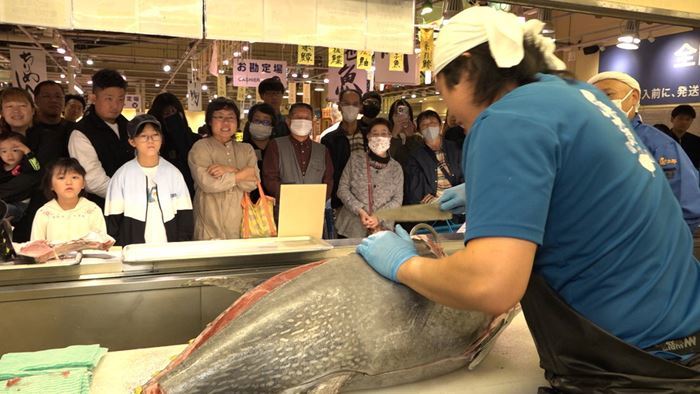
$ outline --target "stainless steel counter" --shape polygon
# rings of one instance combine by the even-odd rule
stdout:
[[[121,262],[118,251],[112,259],[85,259],[79,265],[65,266],[52,266],[0,267],[0,310],[3,314],[0,324],[0,354],[18,351],[32,351],[78,344],[98,343],[112,350],[120,350],[170,345],[184,343],[195,336],[212,320],[241,294],[228,290],[192,282],[197,278],[222,275],[234,275],[242,277],[266,278],[297,265],[353,253],[358,240],[331,240],[332,249],[322,251],[239,255],[189,259],[186,255],[179,259],[128,264]],[[450,253],[463,247],[461,235],[447,235],[440,238],[446,252]]]

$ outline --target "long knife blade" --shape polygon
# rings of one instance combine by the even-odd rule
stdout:
[[[375,214],[378,219],[388,221],[411,222],[434,221],[451,219],[453,215],[449,212],[440,210],[438,203],[432,203],[430,204],[424,204],[406,205],[396,208],[383,209],[376,212]]]

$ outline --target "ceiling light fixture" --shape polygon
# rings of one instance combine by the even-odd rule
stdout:
[[[168,64],[164,64],[162,69],[163,69],[164,72],[170,72],[171,70],[171,66]]]
[[[245,44],[247,45],[243,45],[242,47],[242,51],[245,52],[249,51],[249,45]]]
[[[69,55],[65,55],[64,58],[65,61],[67,62],[71,62],[73,59],[73,57]]]
[[[201,90],[203,91],[207,91],[208,90],[208,86],[206,84],[202,84],[201,86]]]
[[[623,34],[618,38],[618,43],[616,46],[621,49],[630,50],[637,50],[641,41],[638,34],[639,26],[639,22],[631,20],[626,20],[623,30]]]
[[[236,58],[240,57],[241,56],[241,52],[237,51],[233,52],[233,57]]]
[[[94,63],[93,59],[89,58],[86,60],[86,64],[89,65],[93,65]]]
[[[307,71],[304,71],[302,75],[302,78],[309,78],[309,75]]]
[[[228,59],[224,59],[222,62],[223,65],[227,66],[229,65],[229,61]]]
[[[543,27],[542,34],[547,35],[556,33],[553,26],[552,15],[552,9],[540,9],[538,13],[538,19],[546,25]]]
[[[60,54],[64,54],[66,53],[66,49],[62,47],[58,47],[57,50],[58,53]]]
[[[433,11],[432,5],[432,1],[430,0],[426,0],[424,3],[420,14],[423,16],[429,14]]]

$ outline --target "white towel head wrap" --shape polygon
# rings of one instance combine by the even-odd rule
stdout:
[[[549,68],[553,70],[566,70],[566,65],[554,55],[555,45],[553,40],[540,34],[545,24],[538,20],[532,19],[522,24],[514,14],[496,10],[489,7],[477,6],[468,8],[451,18],[449,24],[442,28],[435,43],[434,57],[433,62],[435,75],[452,61],[465,52],[488,41],[491,55],[499,68],[508,68],[518,65],[524,58],[523,38],[528,39],[541,51]]]

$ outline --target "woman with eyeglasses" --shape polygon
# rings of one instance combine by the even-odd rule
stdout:
[[[266,149],[271,138],[275,116],[274,108],[270,105],[265,103],[260,103],[252,106],[249,110],[246,124],[243,131],[243,142],[248,143],[252,146],[256,156],[259,169],[262,169],[262,163]]]
[[[224,98],[217,98],[208,105],[205,115],[205,120],[210,136],[195,143],[190,151],[188,158],[189,166],[194,179],[196,192],[194,200],[194,240],[223,239],[236,239],[240,237],[240,227],[242,216],[241,200],[244,192],[255,190],[260,179],[255,152],[250,144],[236,142],[234,137],[237,130],[240,112],[234,101]]]

